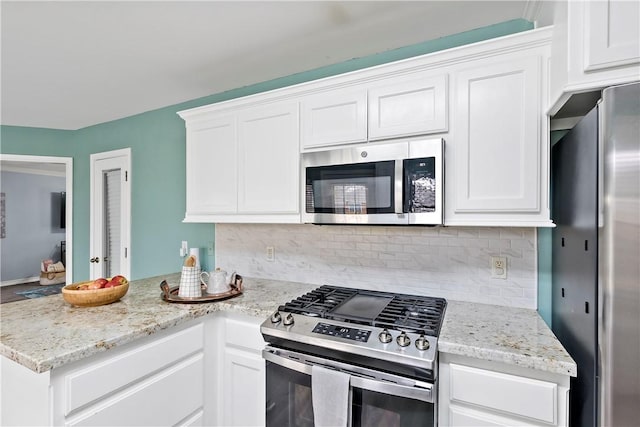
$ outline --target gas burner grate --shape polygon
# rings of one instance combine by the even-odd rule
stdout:
[[[310,316],[322,317],[326,317],[327,313],[358,292],[358,289],[342,288],[324,285],[287,303],[283,306],[278,307],[280,311],[288,312]]]
[[[400,329],[409,332],[421,333],[432,336],[438,336],[440,329],[443,315],[446,305],[446,301],[441,298],[413,296],[397,295],[374,320],[374,326],[386,328]]]
[[[384,328],[424,334],[437,337],[440,331],[446,303],[446,299],[424,296],[407,295],[324,285],[279,307],[280,311],[353,323],[364,324]],[[351,316],[343,311],[338,315],[339,307],[356,295],[363,295],[390,299],[389,303],[382,309],[380,313],[370,318],[363,318],[355,314]]]

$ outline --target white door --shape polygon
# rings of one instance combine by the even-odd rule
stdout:
[[[131,149],[126,149],[94,154],[90,156],[91,173],[90,208],[90,246],[91,250],[89,259],[91,279],[121,275],[130,278],[130,195],[131,173]]]

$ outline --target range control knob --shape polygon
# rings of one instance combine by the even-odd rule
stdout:
[[[287,313],[284,318],[283,323],[285,326],[289,326],[294,324],[294,318],[291,313]]]
[[[430,345],[429,341],[425,338],[424,334],[421,334],[419,338],[416,339],[415,344],[416,348],[421,351],[424,351],[429,349]]]
[[[380,342],[386,344],[392,341],[392,336],[388,331],[386,328],[384,330],[379,333],[378,337]]]
[[[401,332],[401,333],[396,339],[397,344],[401,347],[406,347],[410,345],[411,341],[410,337],[407,336],[405,332]]]
[[[280,322],[281,322],[282,318],[279,312],[277,311],[273,313],[270,319],[271,321],[271,323],[276,324]]]

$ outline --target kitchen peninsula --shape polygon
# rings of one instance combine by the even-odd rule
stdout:
[[[214,409],[231,397],[222,394],[221,383],[230,379],[224,371],[225,360],[243,350],[242,356],[255,362],[260,383],[262,342],[258,325],[274,311],[278,305],[313,289],[316,285],[260,279],[245,278],[243,295],[229,300],[202,304],[169,304],[160,299],[159,283],[165,279],[174,286],[180,277],[176,274],[133,281],[127,294],[119,302],[101,307],[86,308],[72,307],[58,295],[4,305],[1,315],[2,331],[0,350],[2,357],[2,424],[39,424],[43,425],[111,423],[139,421],[142,425],[157,420],[153,416],[166,416],[178,423],[190,425],[228,424],[234,420],[231,413],[221,419]],[[476,375],[501,366],[504,378],[513,379],[527,371],[558,385],[554,394],[565,407],[569,378],[576,375],[576,365],[534,310],[495,306],[449,300],[440,337],[441,371],[470,362]],[[558,425],[565,425],[566,411],[561,406],[555,416]],[[261,412],[263,395],[258,392],[256,411]],[[246,396],[235,403],[250,408]],[[451,407],[466,409],[463,404],[452,402]],[[145,406],[145,398],[152,399],[153,406]],[[441,376],[441,387],[449,387]],[[258,412],[252,419],[261,420]],[[508,413],[510,408],[497,408]]]

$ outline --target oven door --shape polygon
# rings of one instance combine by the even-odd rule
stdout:
[[[436,426],[436,408],[435,389],[433,384],[382,372],[286,350],[267,347],[263,352],[263,356],[266,361],[266,426],[279,426],[299,427],[314,426],[314,411],[312,397],[312,370],[314,365],[336,370],[349,375],[349,426],[355,427],[368,426]]]

